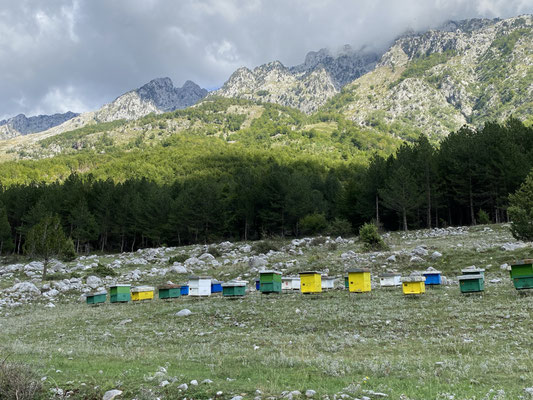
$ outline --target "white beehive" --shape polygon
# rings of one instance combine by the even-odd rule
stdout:
[[[288,276],[286,277],[282,277],[282,290],[299,290],[300,288],[300,277],[294,276]]]
[[[211,277],[205,276],[191,276],[189,279],[189,296],[211,296]]]
[[[399,273],[384,273],[379,276],[380,282],[380,286],[383,287],[392,287],[401,286],[401,274]]]
[[[329,290],[334,289],[334,285],[336,278],[334,277],[329,277],[323,274],[321,282],[322,288],[324,290]]]

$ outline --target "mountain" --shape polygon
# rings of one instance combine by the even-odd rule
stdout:
[[[330,100],[321,111],[338,112],[362,126],[369,127],[408,140],[423,132],[436,140],[466,124],[480,126],[489,120],[502,120],[512,115],[521,119],[531,119],[533,108],[533,19],[531,14],[504,20],[479,19],[448,23],[440,30],[432,30],[419,34],[411,34],[400,37],[381,58],[375,69],[347,85],[340,94]]]
[[[286,106],[297,108],[302,111],[309,114],[315,111],[338,92],[347,83],[372,70],[375,66],[379,58],[379,54],[365,51],[354,52],[347,44],[338,55],[332,55],[330,51],[326,49],[308,53],[303,64],[288,68],[278,61],[271,62],[260,66],[252,70],[242,67],[235,71],[219,90],[212,92],[209,96],[217,96],[271,102]]]
[[[58,125],[79,115],[70,111],[62,114],[44,115],[35,116],[27,118],[23,113],[9,119],[0,121],[0,139],[2,139],[44,131]]]
[[[56,124],[42,130],[45,137],[81,128],[90,124],[109,122],[119,120],[133,120],[152,113],[158,114],[179,109],[183,109],[195,104],[207,95],[207,91],[191,81],[186,81],[182,88],[175,87],[169,77],[155,79],[137,89],[128,92],[120,96],[111,103],[105,105],[98,110],[74,115],[64,122]],[[2,129],[0,125],[0,139],[7,139],[18,135],[17,133],[10,135],[6,133],[2,138]]]

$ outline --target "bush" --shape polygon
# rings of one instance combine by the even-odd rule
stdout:
[[[338,249],[338,244],[334,242],[330,242],[328,245],[328,250],[330,251],[334,251]]]
[[[28,367],[22,364],[8,362],[5,360],[0,363],[0,399],[7,399],[30,400],[37,399],[41,395],[43,390],[41,383],[34,372]]]
[[[214,246],[209,246],[207,253],[208,253],[215,257],[221,257],[222,255],[222,253]]]
[[[95,275],[101,277],[112,276],[116,276],[117,272],[115,271],[110,267],[100,263],[98,263],[96,267],[91,268],[88,273],[87,276],[91,275]]]
[[[310,243],[311,246],[317,246],[325,244],[327,239],[324,237],[315,237],[317,238],[313,238]]]
[[[310,235],[316,234],[325,231],[328,225],[325,217],[323,214],[313,213],[315,214],[310,214],[304,217],[300,221],[300,229],[303,234]]]
[[[488,213],[481,209],[478,211],[477,220],[478,223],[483,225],[490,224],[490,218],[488,214]]]
[[[533,241],[533,174],[530,174],[520,188],[513,194],[509,196],[509,202],[510,206],[508,210],[509,216],[512,222],[510,230],[513,236],[518,240]]]
[[[175,262],[180,263],[182,263],[186,261],[189,257],[188,255],[184,254],[179,254],[175,256],[169,258],[169,264],[174,264]]]
[[[331,222],[330,223],[328,229],[328,233],[333,236],[347,236],[351,234],[352,232],[352,227],[350,223],[350,222],[345,219],[340,218],[336,218]]]
[[[278,251],[280,247],[279,246],[278,244],[271,240],[265,240],[263,241],[255,242],[252,248],[253,251],[258,254],[265,254],[272,250],[273,251]]]
[[[359,237],[361,241],[364,245],[364,249],[368,251],[374,251],[383,250],[387,249],[387,246],[383,240],[379,233],[376,225],[371,223],[366,223],[359,229]]]

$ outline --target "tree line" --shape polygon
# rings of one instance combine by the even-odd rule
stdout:
[[[320,233],[345,235],[371,220],[388,229],[403,229],[506,221],[510,194],[516,191],[533,166],[533,130],[513,118],[502,124],[488,123],[481,129],[463,128],[445,138],[437,149],[423,135],[412,143],[404,143],[396,153],[388,157],[374,155],[367,166],[348,164],[328,164],[316,158],[309,159],[297,158],[292,161],[277,159],[275,155],[259,157],[251,153],[213,153],[188,176],[165,182],[136,178],[120,181],[97,179],[89,174],[72,174],[62,182],[21,184],[0,188],[0,253],[22,253],[30,230],[45,219],[58,218],[66,235],[72,239],[76,251],[131,251],[143,247],[211,242],[221,240],[250,240],[273,236],[295,236]]]

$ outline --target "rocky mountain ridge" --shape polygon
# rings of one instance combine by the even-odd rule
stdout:
[[[41,115],[30,117],[26,117],[23,113],[9,119],[0,121],[0,139],[40,132],[44,131],[71,119],[78,116],[80,114],[69,111],[65,113],[59,113],[51,115]]]

